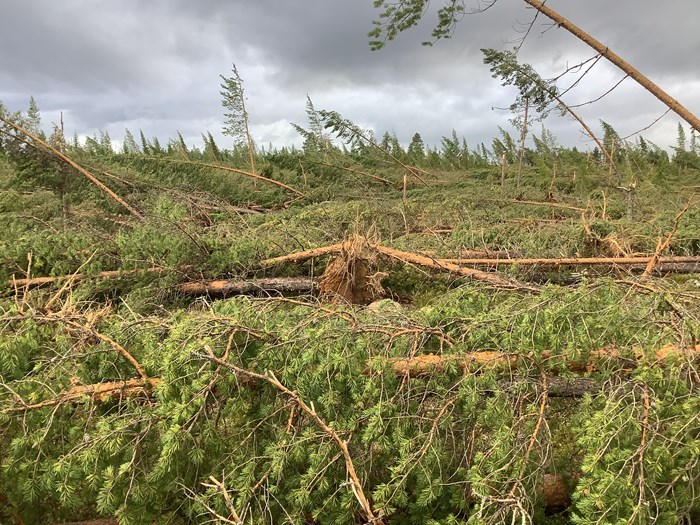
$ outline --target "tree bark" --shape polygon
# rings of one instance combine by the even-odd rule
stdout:
[[[655,259],[657,269],[663,271],[666,267],[671,271],[675,268],[687,268],[691,270],[700,271],[700,256],[678,256],[656,257],[652,256],[643,257],[625,257],[613,258],[609,257],[591,258],[519,258],[505,259],[495,258],[491,259],[477,258],[436,259],[440,263],[448,263],[462,265],[495,267],[493,266],[519,265],[523,266],[532,265],[553,267],[566,266],[608,266],[612,267],[621,266],[644,267],[651,261]]]
[[[687,348],[669,345],[659,349],[652,353],[645,352],[638,347],[627,353],[615,348],[607,348],[591,351],[585,360],[569,360],[564,356],[560,356],[546,350],[535,356],[517,352],[510,353],[499,351],[480,351],[456,355],[441,355],[429,354],[406,358],[396,358],[388,359],[395,373],[412,377],[418,377],[437,372],[444,372],[449,365],[453,364],[463,369],[463,373],[474,373],[484,370],[496,370],[515,371],[524,360],[531,362],[538,359],[548,368],[553,369],[561,366],[575,373],[595,372],[599,370],[603,364],[612,362],[621,364],[625,369],[634,369],[641,362],[664,366],[666,361],[675,359],[698,360],[700,356],[700,345]]]
[[[528,4],[555,22],[594,49],[637,82],[678,115],[697,131],[700,132],[700,119],[668,94],[664,90],[606,46],[561,15],[547,6],[541,0],[523,0]]]

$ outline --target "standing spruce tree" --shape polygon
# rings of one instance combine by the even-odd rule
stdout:
[[[408,146],[407,153],[410,162],[417,165],[423,163],[425,159],[425,146],[422,138],[419,133],[415,133],[411,141]]]
[[[240,76],[234,63],[232,67],[233,76],[228,78],[221,75],[223,82],[221,85],[222,106],[228,111],[224,114],[226,120],[224,121],[223,133],[234,138],[236,145],[241,144],[247,144],[249,155],[250,168],[252,173],[255,173],[255,150],[253,141],[250,134],[248,113],[245,104],[245,95],[243,87],[243,81]]]

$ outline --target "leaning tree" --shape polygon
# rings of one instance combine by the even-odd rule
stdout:
[[[700,133],[700,119],[650,79],[604,44],[539,0],[522,0],[527,4],[554,22],[557,26],[565,29],[594,49],[600,56],[604,57],[647,90],[689,124],[694,129]],[[370,46],[375,50],[382,48],[388,41],[394,40],[399,33],[417,25],[426,13],[430,4],[430,0],[403,0],[397,1],[375,0],[374,5],[381,10],[379,17],[374,23],[375,27],[369,34],[371,39]],[[484,11],[493,6],[497,0],[477,1],[477,8],[469,9],[467,0],[444,0],[444,5],[438,9],[438,22],[432,33],[433,41],[423,43],[429,45],[440,39],[449,38],[453,33],[455,27],[465,14]]]

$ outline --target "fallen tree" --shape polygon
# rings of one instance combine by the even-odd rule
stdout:
[[[332,254],[351,253],[356,257],[358,252],[374,251],[400,261],[425,267],[435,270],[447,272],[487,283],[502,288],[512,289],[534,293],[538,293],[538,288],[512,280],[506,279],[494,274],[459,266],[450,262],[445,262],[426,256],[386,247],[378,243],[371,242],[359,236],[353,236],[345,242],[286,255],[261,261],[260,266],[266,267],[278,264],[303,261],[308,259]],[[368,253],[365,258],[371,257]]]
[[[7,453],[1,488],[23,519],[35,509],[20,487],[38,486],[43,522],[101,516],[150,523],[158,519],[197,520],[233,515],[229,503],[243,522],[282,522],[287,514],[303,523],[307,514],[322,522],[365,522],[371,514],[387,523],[412,515],[446,521],[448,516],[507,516],[568,509],[575,513],[600,500],[624,517],[631,512],[619,495],[640,490],[639,468],[645,468],[645,491],[672,513],[687,514],[698,502],[693,494],[698,465],[691,463],[700,408],[697,401],[699,347],[692,346],[698,309],[694,290],[674,295],[680,315],[659,300],[670,293],[606,280],[593,286],[568,289],[545,287],[539,296],[502,293],[468,285],[442,293],[423,308],[368,309],[344,305],[334,307],[313,300],[241,298],[137,316],[126,306],[113,305],[99,310],[57,300],[52,314],[30,304],[22,311],[8,303],[0,338],[2,446]],[[70,508],[54,495],[57,476],[79,499]],[[420,500],[438,487],[442,494],[427,507]],[[166,516],[174,501],[180,511]]]
[[[583,359],[567,359],[563,355],[549,351],[543,351],[538,354],[496,351],[479,351],[456,355],[441,355],[429,354],[411,357],[389,359],[392,368],[397,374],[416,377],[428,374],[444,372],[449,366],[456,366],[462,369],[465,374],[494,369],[505,371],[515,371],[523,365],[530,369],[534,365],[551,370],[562,367],[574,373],[595,372],[615,365],[628,371],[637,367],[641,363],[663,366],[668,362],[675,359],[688,359],[694,361],[700,358],[700,345],[686,348],[668,345],[652,352],[637,348],[627,351],[616,348],[607,348],[580,353],[587,357]]]
[[[700,271],[700,256],[668,256],[664,257],[644,256],[637,257],[616,257],[582,258],[577,257],[569,258],[473,258],[436,259],[440,262],[460,265],[493,267],[518,265],[523,266],[529,266],[533,265],[550,267],[573,266],[606,266],[611,268],[620,267],[635,267],[644,269],[652,261],[656,260],[655,271],[672,271],[677,270]]]
[[[464,354],[444,355],[428,354],[403,358],[375,358],[369,362],[365,374],[371,374],[373,364],[387,362],[394,373],[400,376],[419,377],[445,373],[450,367],[457,366],[466,375],[495,370],[512,377],[499,380],[498,387],[505,391],[511,390],[529,380],[515,375],[520,370],[531,370],[535,367],[552,372],[562,368],[577,374],[590,373],[614,367],[621,372],[628,373],[641,364],[665,367],[668,363],[682,359],[692,363],[700,360],[700,345],[685,348],[669,345],[653,351],[645,351],[639,347],[626,351],[615,347],[579,353],[589,356],[585,359],[569,359],[562,355],[547,350],[536,355],[529,353],[490,351],[477,351]],[[121,381],[98,383],[87,385],[76,385],[52,399],[32,404],[25,403],[21,398],[15,398],[16,406],[4,412],[15,412],[69,403],[79,403],[91,400],[97,404],[108,400],[150,396],[161,381],[160,377],[143,377]],[[602,384],[594,378],[569,378],[552,375],[547,378],[550,397],[578,397],[600,391]],[[260,379],[261,375],[250,371],[244,371],[245,379]],[[223,366],[222,359],[212,359]]]

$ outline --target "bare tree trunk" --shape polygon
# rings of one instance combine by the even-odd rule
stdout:
[[[241,92],[241,106],[243,111],[245,130],[249,153],[250,164],[251,168],[251,173],[256,174],[254,157],[255,155],[254,150],[254,146],[249,130],[248,116],[247,112],[245,108],[245,97],[243,92]]]
[[[627,190],[627,198],[626,215],[628,220],[631,221],[633,220],[634,202],[634,191],[636,186],[636,182],[633,182]]]
[[[555,22],[594,49],[646,89],[689,124],[695,131],[700,131],[700,119],[667,93],[660,87],[610,49],[564,17],[547,6],[541,0],[523,0],[528,4]]]
[[[504,188],[507,163],[506,156],[504,152],[501,156],[500,161],[500,186]]]
[[[520,181],[522,172],[524,149],[528,128],[529,97],[525,97],[525,104],[524,117],[523,128],[521,136],[521,141],[519,153],[519,164],[516,184],[516,188],[520,186]]]

